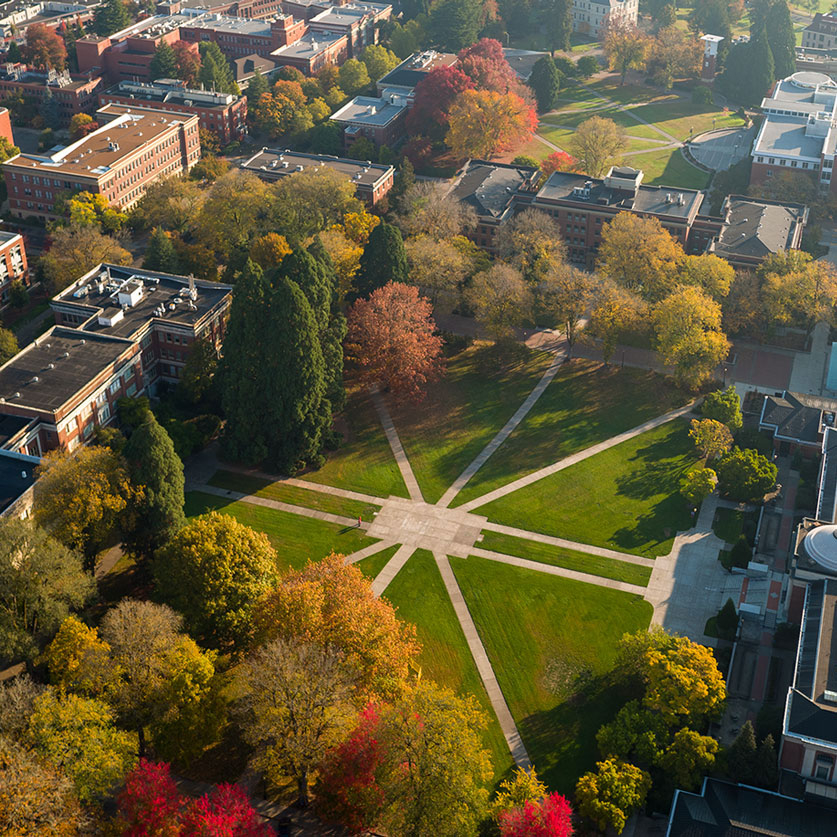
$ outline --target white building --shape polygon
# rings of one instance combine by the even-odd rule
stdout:
[[[604,26],[609,19],[619,17],[632,25],[636,25],[638,16],[638,0],[573,0],[572,19],[573,32],[599,39],[603,33]]]

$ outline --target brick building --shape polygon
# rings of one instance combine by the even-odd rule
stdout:
[[[295,43],[302,38],[306,30],[305,23],[288,15],[281,15],[271,20],[250,20],[213,14],[202,14],[181,18],[180,36],[183,41],[196,44],[200,42],[214,41],[227,58],[233,59],[255,54],[268,58],[278,48]]]
[[[249,19],[256,19],[272,17],[282,12],[282,0],[169,0],[169,2],[157,3],[157,11],[162,15],[173,15],[192,8],[197,8],[218,14]]]
[[[12,282],[19,281],[26,285],[29,285],[29,278],[27,258],[23,239],[20,234],[6,231],[0,231],[0,297],[3,303],[7,302]]]
[[[51,95],[55,102],[61,125],[67,126],[72,116],[84,112],[89,113],[96,109],[98,92],[103,86],[103,78],[82,74],[71,75],[68,71],[58,72],[54,70],[44,71],[33,70],[22,64],[4,64],[0,70],[0,97],[18,94],[40,106],[46,97]]]
[[[96,112],[98,121],[111,120],[98,129],[68,146],[52,153],[19,155],[2,164],[12,213],[18,217],[34,216],[46,220],[54,218],[54,202],[59,193],[84,191],[104,195],[110,204],[122,209],[130,208],[143,196],[150,185],[164,178],[185,173],[201,158],[197,115],[108,104]]]
[[[0,33],[4,39],[16,39],[23,44],[28,26],[35,23],[41,23],[51,28],[57,28],[63,23],[86,23],[92,19],[96,8],[102,5],[102,0],[79,0],[79,2],[68,2],[68,0],[38,0],[34,3],[29,0],[10,0],[0,5]]]
[[[112,103],[173,112],[193,114],[199,117],[200,127],[210,130],[218,136],[223,144],[242,139],[247,135],[247,97],[209,91],[190,89],[181,80],[159,79],[151,83],[123,81],[100,94],[99,101],[102,106]]]
[[[365,47],[378,42],[378,28],[380,24],[390,19],[393,6],[386,4],[356,2],[342,5],[330,6],[307,20],[311,32],[322,32],[344,34],[347,38],[350,57],[357,57]]]
[[[265,148],[242,164],[241,168],[255,174],[266,181],[275,181],[298,172],[328,168],[343,174],[355,184],[357,197],[374,206],[393,186],[395,169],[392,165],[375,164],[325,155],[308,154],[286,150],[273,150]]]
[[[305,75],[313,75],[325,65],[341,65],[349,56],[348,35],[340,33],[316,32],[308,31],[297,42],[275,49],[269,56],[278,66],[288,66],[296,68]]]
[[[8,109],[4,107],[0,107],[0,137],[6,139],[10,144],[14,145],[14,141],[11,122],[10,113]]]
[[[343,139],[345,148],[349,149],[359,137],[365,137],[377,146],[386,145],[391,148],[402,140],[406,134],[406,116],[408,108],[406,98],[398,93],[379,98],[360,96],[354,98],[331,115],[331,120],[343,128]]]
[[[227,285],[106,264],[97,266],[51,301],[57,324],[0,368],[0,443],[1,447],[36,456],[54,448],[71,449],[91,438],[96,425],[105,425],[114,420],[118,398],[140,394],[162,380],[177,382],[192,343],[200,337],[220,347],[232,288]]]
[[[450,53],[441,53],[430,49],[410,56],[375,83],[378,95],[382,97],[385,93],[397,93],[412,99],[416,85],[435,69],[448,66],[454,66],[458,61],[457,55]]]

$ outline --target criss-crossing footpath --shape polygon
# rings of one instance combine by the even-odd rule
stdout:
[[[543,376],[515,414],[465,469],[436,504],[426,503],[383,396],[372,392],[371,397],[410,497],[377,497],[300,479],[286,479],[281,482],[309,490],[378,505],[380,509],[371,521],[358,520],[207,484],[211,474],[192,475],[189,489],[313,518],[346,527],[358,527],[378,541],[344,558],[347,563],[354,563],[398,544],[398,548],[371,584],[376,595],[382,595],[417,549],[427,549],[433,555],[480,676],[515,762],[522,767],[530,767],[530,759],[447,557],[466,557],[472,556],[638,595],[650,600],[647,587],[485,549],[478,546],[484,530],[645,567],[655,567],[655,560],[493,523],[472,510],[690,412],[692,404],[681,407],[520,478],[457,507],[449,507],[463,487],[508,438],[536,404],[564,360],[564,352],[558,351]],[[655,595],[655,621],[659,621],[656,608],[667,606]]]

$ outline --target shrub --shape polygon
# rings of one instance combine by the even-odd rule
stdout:
[[[752,551],[748,542],[746,535],[741,534],[729,553],[730,557],[731,565],[740,568],[746,568],[752,557]]]
[[[697,105],[706,106],[710,105],[713,103],[711,88],[701,85],[695,87],[692,92],[692,102]]]
[[[719,612],[717,618],[716,623],[719,637],[723,639],[734,640],[739,621],[739,615],[731,598],[728,598],[726,602]]]
[[[581,78],[587,78],[599,71],[600,67],[598,60],[592,56],[582,56],[576,64],[576,74]]]

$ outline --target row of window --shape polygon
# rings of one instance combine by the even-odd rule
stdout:
[[[815,171],[819,170],[819,163],[810,163],[806,161],[802,161],[801,167],[796,159],[788,161],[783,158],[766,157],[762,156],[756,156],[756,163],[765,163],[771,165],[789,166],[795,168],[809,169]],[[827,160],[823,164],[826,168],[832,162]]]

